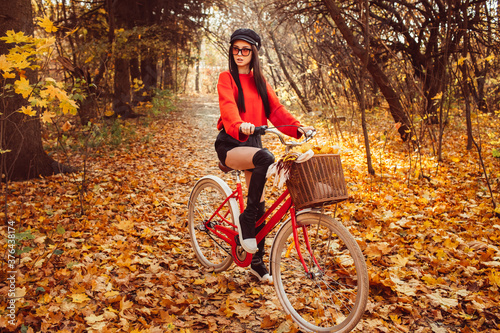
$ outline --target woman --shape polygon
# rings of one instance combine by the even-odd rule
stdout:
[[[268,150],[262,146],[260,135],[254,134],[255,126],[267,125],[268,118],[274,126],[287,125],[294,125],[279,128],[284,134],[298,138],[312,128],[303,126],[281,104],[272,88],[266,83],[261,70],[258,53],[261,46],[261,37],[251,29],[238,29],[231,35],[229,54],[229,70],[220,74],[218,85],[219,103],[221,115],[218,122],[217,127],[220,132],[215,142],[215,146],[219,159],[224,165],[233,169],[245,170],[245,177],[248,189],[247,205],[237,222],[241,245],[248,253],[254,253],[250,269],[261,281],[272,281],[263,259],[265,240],[257,244],[255,236],[265,224],[262,224],[256,231],[255,222],[265,214],[264,190],[267,169],[275,160],[274,155]]]

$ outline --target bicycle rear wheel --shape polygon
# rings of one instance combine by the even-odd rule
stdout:
[[[297,215],[297,225],[305,228],[298,228],[300,249],[305,262],[309,270],[309,274],[305,271],[297,253],[291,223],[284,224],[277,234],[271,252],[271,266],[274,283],[280,302],[286,311],[303,330],[318,332],[349,332],[356,326],[363,314],[367,301],[369,289],[368,275],[364,257],[356,241],[346,228],[336,220],[329,216],[322,214],[310,212]],[[309,252],[306,246],[305,233],[309,239],[313,256]],[[313,255],[316,260],[318,264],[314,262]]]
[[[231,190],[223,180],[215,176],[207,176],[200,179],[194,187],[190,196],[188,207],[188,226],[192,245],[196,256],[202,265],[216,272],[224,271],[232,264],[233,260],[230,254],[231,249],[228,244],[221,239],[207,228],[207,224],[212,228],[219,224],[228,226],[226,223],[222,222],[222,218],[217,215],[213,217],[213,215],[226,198],[231,194]],[[239,209],[235,199],[231,199],[220,209],[220,214],[233,224],[235,219],[239,214]]]

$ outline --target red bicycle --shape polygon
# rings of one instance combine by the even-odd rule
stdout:
[[[279,300],[284,309],[303,330],[317,332],[349,332],[355,327],[363,315],[367,301],[369,289],[368,275],[364,257],[354,237],[335,217],[325,214],[325,205],[335,204],[348,198],[339,155],[315,155],[304,163],[294,163],[284,191],[256,224],[260,225],[267,219],[267,224],[256,236],[257,244],[287,217],[275,235],[270,254],[270,271]],[[188,208],[189,231],[194,251],[201,264],[212,271],[220,272],[229,268],[233,262],[242,267],[250,265],[252,256],[240,246],[236,221],[244,207],[244,199],[239,171],[221,167],[224,172],[233,173],[236,179],[236,189],[231,190],[227,183],[217,176],[209,175],[202,178],[195,185],[190,196]],[[287,141],[276,129],[263,126],[255,129],[260,134],[271,133],[276,134],[287,151],[310,140],[315,133],[308,134],[302,142]]]

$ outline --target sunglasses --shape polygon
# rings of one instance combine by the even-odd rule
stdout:
[[[232,53],[233,55],[237,55],[241,53],[242,56],[248,56],[252,50],[248,48],[243,48],[241,49],[237,47],[232,47]]]

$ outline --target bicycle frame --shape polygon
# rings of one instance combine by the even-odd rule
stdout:
[[[237,226],[228,220],[229,210],[221,211],[228,201],[234,198],[238,203],[240,211],[244,211],[244,204],[242,188],[240,176],[240,171],[235,170],[236,174],[236,188],[224,201],[205,224],[206,228],[223,240],[231,246],[231,253],[233,260],[238,266],[243,267],[250,265],[252,257],[253,256],[245,251],[245,257],[241,260],[237,252],[238,242],[238,235]],[[311,274],[305,262],[299,246],[298,230],[295,208],[291,200],[288,189],[286,189],[273,204],[256,223],[256,227],[260,225],[271,216],[265,226],[256,236],[257,244],[267,236],[289,211],[291,215],[291,221],[293,228],[294,243],[297,253],[307,275]],[[307,228],[302,226],[306,248],[310,254],[316,266],[322,271],[322,270],[312,251],[307,233]],[[229,226],[217,224],[212,228],[209,223],[217,217]]]

